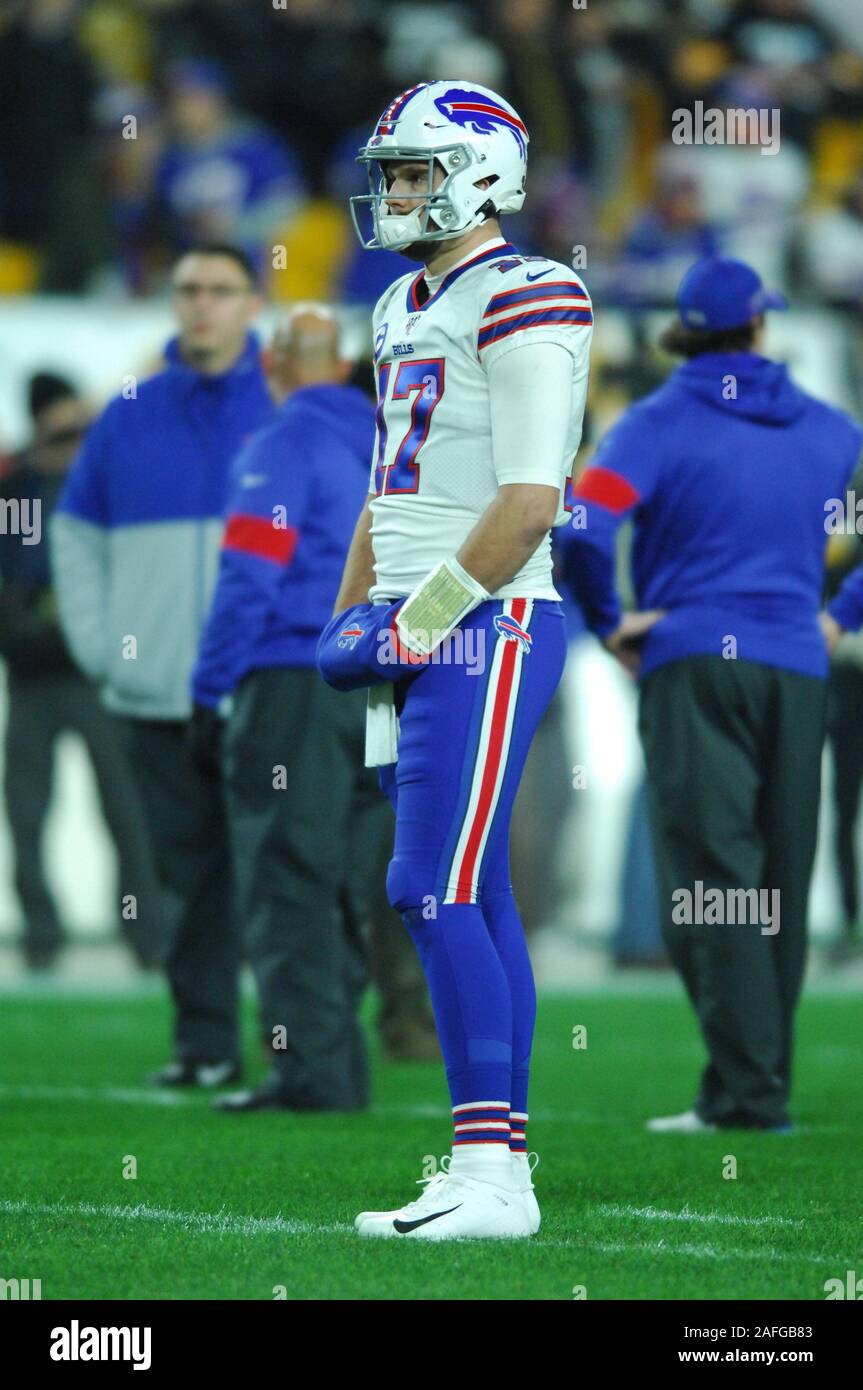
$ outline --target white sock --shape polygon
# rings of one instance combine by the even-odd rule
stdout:
[[[532,1183],[531,1174],[532,1171],[529,1162],[528,1154],[520,1152],[511,1152],[512,1167],[519,1188],[527,1188]]]
[[[486,1181],[510,1190],[514,1190],[514,1170],[508,1145],[499,1143],[466,1146],[454,1145],[450,1166],[450,1173]]]

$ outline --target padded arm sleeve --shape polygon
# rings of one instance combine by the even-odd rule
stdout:
[[[573,450],[568,447],[573,415],[580,419],[583,414],[587,385],[587,371],[575,378],[572,351],[560,343],[544,341],[521,344],[488,365],[493,459],[498,484],[525,483],[562,487],[571,467]],[[578,401],[573,400],[573,392],[578,392]]]

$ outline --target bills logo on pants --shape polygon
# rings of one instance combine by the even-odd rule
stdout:
[[[533,640],[531,635],[513,619],[503,615],[494,617],[494,627],[498,634],[506,640],[517,642],[525,653],[529,652]]]

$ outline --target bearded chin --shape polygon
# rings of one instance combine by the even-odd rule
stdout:
[[[399,254],[413,261],[422,263],[428,260],[432,248],[439,243],[424,241],[416,241],[405,247],[399,249]]]
[[[398,253],[408,259],[420,263],[427,262],[434,254],[434,249],[440,246],[441,242],[418,239],[404,247],[398,247]],[[427,223],[426,231],[435,232],[439,230],[439,225],[430,217]]]

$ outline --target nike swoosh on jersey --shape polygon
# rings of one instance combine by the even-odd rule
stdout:
[[[393,1225],[396,1231],[401,1234],[405,1234],[421,1226],[437,1219],[459,1208],[463,1204],[457,1204],[454,1207],[440,1212],[434,1213],[428,1216],[410,1221],[402,1221],[394,1218]]]
[[[525,277],[527,281],[532,282],[542,278],[553,270],[553,266],[551,268],[543,272],[532,275],[527,273]]]
[[[267,475],[261,474],[247,474],[242,476],[240,485],[244,488],[258,487],[267,482]]]

